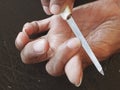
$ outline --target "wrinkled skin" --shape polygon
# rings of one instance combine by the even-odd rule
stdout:
[[[82,48],[82,47],[78,39],[74,38],[74,35],[69,27],[65,21],[58,15],[53,15],[52,17],[39,21],[34,21],[30,23],[25,24],[23,28],[23,31],[19,33],[17,37],[15,42],[16,46],[21,52],[21,57],[23,62],[27,64],[42,62],[42,61],[49,60],[47,64],[46,65],[46,69],[48,73],[54,76],[58,76],[64,73],[64,71],[71,83],[76,84],[74,85],[79,86],[81,82],[83,74],[83,69],[92,63],[91,62],[91,61],[86,54]],[[120,51],[120,37],[119,39],[120,31],[120,1],[118,0],[98,0],[100,1],[92,2],[92,3],[81,6],[78,7],[73,10],[73,16],[76,22],[81,30],[83,34],[86,38],[88,42],[98,59],[101,61],[107,58],[113,54]],[[29,39],[29,36],[36,33],[40,33],[46,31],[49,30],[47,34],[46,35],[33,40]],[[36,42],[38,42],[37,47],[38,51],[36,52],[34,48]],[[39,48],[43,48],[43,52],[39,52]]]

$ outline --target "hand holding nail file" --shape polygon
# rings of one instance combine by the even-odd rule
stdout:
[[[103,75],[104,75],[104,72],[101,65],[100,64],[92,50],[88,44],[86,40],[82,34],[80,30],[74,20],[71,14],[71,9],[70,11],[69,6],[67,6],[64,11],[60,14],[63,19],[66,20],[66,21],[72,30],[75,35],[81,42],[82,46],[86,52],[93,63],[99,72]]]

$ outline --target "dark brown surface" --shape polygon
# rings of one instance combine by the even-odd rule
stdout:
[[[96,70],[95,67],[91,66],[84,71],[84,76],[83,81],[81,87],[77,88],[73,85],[69,83],[69,82],[65,76],[57,77],[52,77],[47,74],[44,67],[45,63],[38,64],[32,65],[26,65],[22,63],[19,54],[14,45],[14,41],[16,37],[18,32],[21,31],[23,24],[30,21],[42,19],[46,17],[40,5],[40,1],[38,0],[0,0],[0,90],[120,90],[120,54],[115,55],[108,60],[102,63],[105,72],[105,76],[104,77],[99,74]],[[80,1],[85,3],[85,0]],[[88,1],[92,1],[90,0],[86,0],[86,2]]]

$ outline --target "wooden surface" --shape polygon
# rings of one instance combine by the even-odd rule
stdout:
[[[15,47],[14,42],[18,32],[21,31],[23,24],[30,21],[42,19],[47,17],[44,13],[42,9],[40,4],[40,0],[0,0],[0,90],[120,90],[120,54],[117,54],[113,56],[104,62],[102,64],[103,67],[105,72],[105,76],[104,77],[99,74],[93,66],[88,67],[84,72],[84,76],[82,84],[78,89],[67,80],[66,76],[56,77],[49,76],[45,70],[44,65],[45,67],[45,62],[43,63],[31,65],[26,65],[22,63],[20,57],[19,53]],[[84,3],[92,0],[81,0],[82,3]],[[79,4],[81,3],[76,3]]]

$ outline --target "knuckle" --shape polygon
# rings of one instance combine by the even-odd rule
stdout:
[[[103,43],[102,42],[99,46],[95,46],[97,50],[95,50],[99,53],[98,54],[97,56],[102,59],[104,59],[110,56],[112,53],[113,52],[112,49],[111,45]]]

